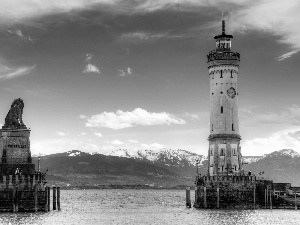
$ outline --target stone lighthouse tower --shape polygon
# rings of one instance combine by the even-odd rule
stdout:
[[[239,134],[238,105],[238,100],[237,81],[240,58],[240,54],[236,52],[231,52],[231,41],[233,36],[225,33],[225,22],[223,19],[222,24],[222,34],[214,37],[216,41],[216,49],[212,51],[207,55],[210,80],[210,134],[208,138],[209,142],[208,161],[208,176],[219,175],[226,175],[230,174],[237,175],[241,174],[242,167],[241,160],[241,151],[240,142],[241,138]]]

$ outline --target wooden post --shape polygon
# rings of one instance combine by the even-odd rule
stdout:
[[[217,189],[217,208],[219,208],[219,186]]]
[[[39,211],[38,210],[38,188],[36,184],[34,187],[34,196],[35,208],[35,212]]]
[[[198,200],[197,191],[197,187],[196,185],[194,191],[195,189],[195,196],[194,207],[197,207],[198,205],[198,203],[197,198]]]
[[[15,201],[16,199],[15,204],[15,212],[18,212],[18,200],[19,202],[18,195],[18,187],[16,187],[15,190]]]
[[[60,209],[60,187],[57,187],[57,207],[59,211]]]
[[[295,210],[297,210],[297,205],[296,194],[296,190],[295,192]]]
[[[270,189],[270,208],[272,211],[272,193]]]
[[[186,187],[186,207],[191,208],[191,204],[190,191],[190,187]]]
[[[203,188],[204,192],[204,208],[207,208],[207,198],[206,187]]]
[[[269,197],[268,199],[269,191],[267,186],[266,192],[267,206],[269,205]]]
[[[256,186],[254,186],[253,195],[254,193],[254,199],[253,204],[254,202],[253,209],[255,209],[256,201],[256,195],[255,190],[256,192],[255,188],[256,190]]]
[[[45,212],[49,211],[48,210],[48,189],[47,191],[48,187],[45,187],[45,191],[44,192],[45,194],[44,199],[45,203],[44,208],[45,206]]]
[[[265,202],[265,210],[267,207],[267,200],[266,189],[264,190]]]
[[[16,195],[15,186],[13,189],[13,200],[12,198],[13,202],[12,200],[13,204],[13,212],[16,212],[16,208],[15,204],[16,200]]]
[[[56,187],[53,187],[53,210],[56,210]]]
[[[48,197],[47,201],[48,205],[47,204],[48,208],[48,211],[50,211],[50,200],[51,202],[50,193],[50,187],[47,187],[47,199]]]

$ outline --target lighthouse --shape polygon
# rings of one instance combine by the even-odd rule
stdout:
[[[239,175],[242,171],[242,159],[240,143],[241,137],[239,133],[238,104],[238,93],[237,82],[240,59],[240,53],[231,51],[233,36],[225,33],[225,22],[223,19],[222,24],[222,34],[214,37],[216,44],[215,50],[211,51],[207,56],[207,61],[210,80],[210,134],[208,138],[209,142],[208,157],[208,176],[212,176],[216,175],[220,176],[225,175]]]

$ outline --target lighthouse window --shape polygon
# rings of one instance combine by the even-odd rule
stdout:
[[[229,78],[233,78],[233,70],[231,70],[231,77]]]
[[[224,171],[224,165],[222,165],[222,171]]]
[[[223,112],[223,106],[221,106],[221,115]]]
[[[237,166],[235,164],[235,172],[237,170]]]
[[[220,78],[223,78],[223,74],[221,69],[220,73],[220,75],[221,73]]]
[[[234,129],[234,123],[232,123],[232,131],[236,131]]]
[[[225,156],[224,149],[222,147],[220,154],[220,156]]]

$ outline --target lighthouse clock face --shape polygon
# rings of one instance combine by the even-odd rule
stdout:
[[[235,89],[232,87],[227,90],[227,94],[229,97],[233,99],[235,97],[236,93]]]

